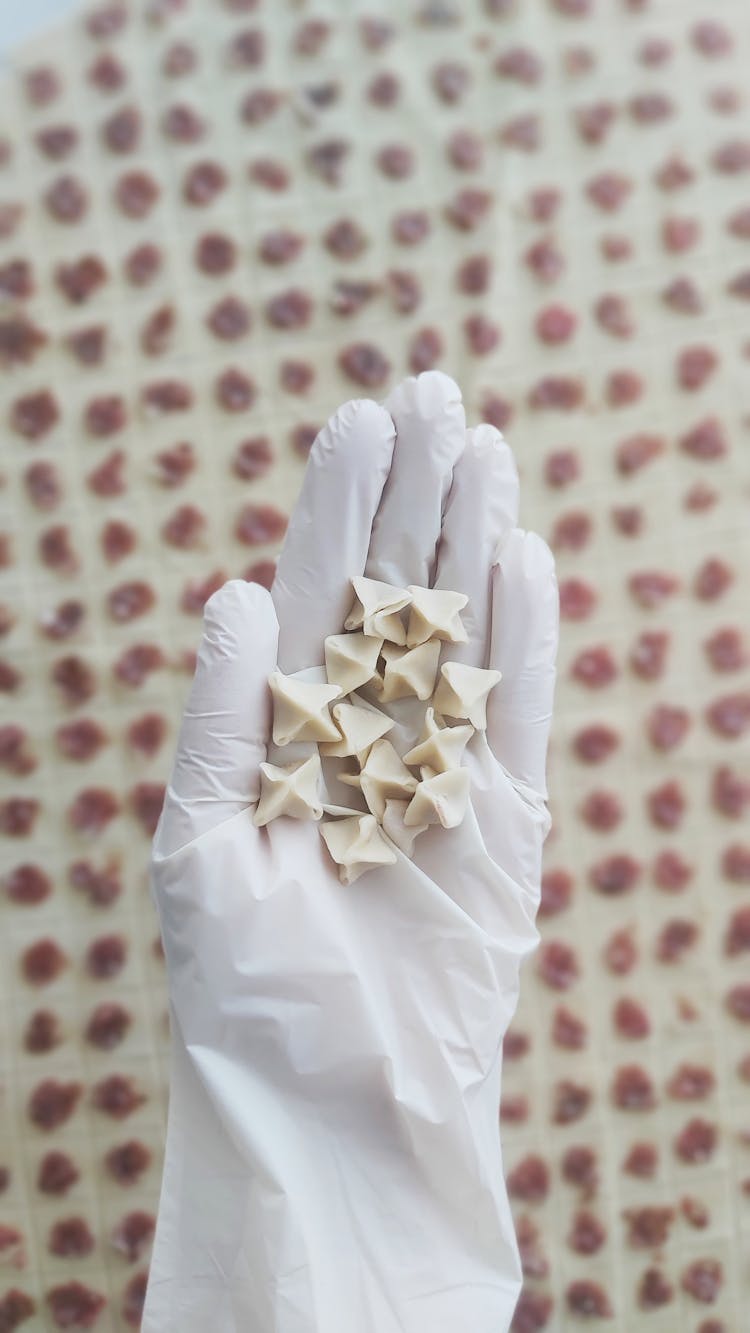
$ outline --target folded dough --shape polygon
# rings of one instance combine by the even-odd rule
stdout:
[[[479,668],[456,662],[444,662],[440,670],[441,677],[434,694],[433,705],[436,711],[453,718],[466,719],[478,730],[486,729],[486,702],[491,689],[503,678],[499,671]]]
[[[319,791],[319,786],[322,773],[319,754],[315,752],[307,758],[288,765],[278,766],[264,761],[259,764],[261,779],[261,793],[256,809],[252,816],[254,824],[259,827],[265,825],[272,819],[285,815],[300,819],[319,820],[323,812]]]
[[[382,638],[366,635],[362,631],[327,636],[324,642],[325,662],[328,681],[340,686],[342,693],[350,693],[369,680],[375,674],[380,650],[383,642]]]
[[[460,614],[469,599],[462,593],[413,585],[403,588],[361,576],[350,579],[356,596],[342,633],[328,635],[324,642],[325,667],[309,668],[289,676],[277,669],[268,677],[273,699],[273,746],[290,746],[286,757],[296,762],[261,763],[261,795],[252,819],[260,827],[279,815],[320,821],[320,830],[343,883],[349,884],[370,868],[396,861],[394,847],[411,856],[416,837],[434,823],[452,829],[465,817],[471,780],[462,760],[473,731],[486,728],[486,700],[502,673],[448,661],[437,672],[443,643],[462,643],[468,639]],[[402,757],[386,735],[397,721],[378,706],[410,696],[427,703],[419,739]],[[355,759],[358,772],[338,771],[337,782],[358,790],[354,805],[366,802],[367,810],[338,804],[326,785],[320,757]],[[408,607],[408,622],[400,614]],[[312,755],[305,750],[316,742]]]
[[[384,638],[401,645],[406,644],[406,630],[399,612],[409,604],[412,596],[408,590],[362,576],[355,576],[351,580],[357,597],[344,623],[345,630],[363,629],[365,635]]]
[[[408,856],[412,856],[415,838],[427,829],[428,824],[407,826],[404,821],[404,815],[410,803],[406,800],[388,798],[385,802],[385,807],[382,822],[383,830],[399,848],[403,852]]]
[[[382,656],[385,664],[383,674],[373,677],[371,686],[379,702],[386,703],[414,694],[420,700],[427,700],[433,692],[440,653],[440,641],[432,640],[411,648],[401,647],[388,643],[383,643]]]
[[[373,744],[395,726],[394,719],[376,708],[365,703],[343,701],[334,704],[331,711],[341,737],[335,742],[324,742],[320,744],[320,753],[325,756],[343,757],[356,755],[363,762]],[[358,700],[359,696],[352,694],[351,699]]]
[[[447,590],[426,588],[415,585],[407,585],[411,596],[406,642],[411,648],[432,638],[453,643],[466,642],[468,637],[460,618],[460,610],[468,604],[468,595]]]
[[[387,797],[410,798],[417,786],[417,780],[389,741],[381,738],[374,743],[359,774],[339,774],[339,781],[361,789],[368,806],[377,819],[382,822]]]
[[[403,755],[404,763],[415,766],[427,765],[437,773],[460,767],[462,756],[466,745],[474,733],[474,727],[468,724],[451,727],[441,726],[432,705],[428,705],[419,742]],[[334,711],[339,705],[334,705]]]
[[[439,823],[445,828],[455,828],[464,818],[468,800],[470,781],[468,770],[461,768],[452,769],[446,772],[436,773],[426,767],[422,770],[423,778],[418,785],[404,815],[404,825],[411,826]]]
[[[328,703],[342,695],[342,690],[338,685],[332,684],[305,682],[286,675],[277,668],[268,677],[273,699],[273,727],[272,736],[275,744],[283,745],[296,740],[334,741],[340,738],[340,734],[328,711]]]
[[[366,813],[354,812],[349,817],[333,818],[321,822],[318,827],[332,858],[339,867],[339,877],[342,883],[350,885],[366,871],[375,867],[395,863],[398,858],[381,833],[374,815]]]

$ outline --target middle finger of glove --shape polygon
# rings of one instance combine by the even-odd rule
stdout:
[[[465,444],[465,414],[460,391],[456,383],[442,372],[431,371],[403,381],[384,402],[396,427],[396,442],[390,471],[374,523],[365,576],[400,586],[410,585],[432,586],[445,504],[452,482],[453,470]]]

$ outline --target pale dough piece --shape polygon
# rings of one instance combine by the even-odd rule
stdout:
[[[404,816],[410,802],[406,800],[388,798],[385,802],[385,807],[382,822],[383,830],[399,848],[403,852],[408,856],[412,856],[415,839],[418,835],[427,830],[429,824],[407,826],[404,821]]]
[[[363,629],[365,635],[387,639],[391,642],[402,645],[406,644],[406,629],[399,613],[410,603],[411,595],[408,590],[362,576],[355,576],[351,580],[356,596],[353,606],[344,623],[345,630]]]
[[[280,746],[297,740],[334,741],[340,738],[340,734],[328,711],[328,705],[342,694],[341,687],[331,684],[320,684],[296,680],[277,669],[268,676],[273,699],[273,742]]]
[[[319,820],[324,810],[320,800],[319,786],[321,775],[320,757],[316,752],[307,758],[292,764],[279,766],[263,761],[259,765],[261,776],[261,795],[252,819],[255,826],[261,826],[282,815],[300,819]]]
[[[458,613],[468,604],[468,595],[447,590],[426,588],[408,584],[411,600],[406,642],[410,648],[432,639],[437,639],[453,643],[466,642],[468,637]]]
[[[411,695],[423,701],[430,697],[434,689],[440,652],[440,643],[436,639],[411,648],[403,648],[387,643],[383,645],[382,654],[385,664],[383,675],[376,675],[370,683],[379,702],[386,703]]]
[[[445,828],[455,828],[464,818],[468,800],[470,781],[469,772],[464,768],[458,768],[442,773],[434,773],[426,767],[422,770],[423,779],[418,785],[404,816],[404,823],[408,826],[439,823]]]
[[[330,683],[339,685],[343,693],[350,693],[371,679],[377,670],[377,663],[383,641],[381,637],[369,636],[360,631],[326,636],[324,644],[326,671]]]
[[[475,729],[469,724],[450,727],[440,725],[433,707],[428,705],[419,742],[403,755],[404,763],[416,766],[427,765],[436,772],[443,772],[460,766],[464,750]]]
[[[396,855],[381,833],[374,815],[357,812],[347,817],[322,821],[318,826],[332,859],[338,864],[340,882],[350,885],[366,871],[378,866],[392,864],[397,861]]]
[[[359,774],[339,774],[339,779],[346,784],[360,788],[370,809],[378,820],[382,821],[387,797],[409,798],[417,787],[417,780],[388,740],[382,739],[374,743]]]
[[[452,718],[467,719],[478,730],[486,729],[486,704],[489,692],[503,678],[499,671],[475,667],[455,662],[446,662],[441,667],[441,676],[434,694],[433,703],[435,710]]]
[[[342,701],[334,704],[331,711],[340,735],[336,742],[320,742],[320,753],[325,756],[344,757],[356,755],[361,763],[374,743],[392,729],[395,724],[394,720],[378,709],[366,703]],[[352,694],[351,699],[359,700],[359,696]]]

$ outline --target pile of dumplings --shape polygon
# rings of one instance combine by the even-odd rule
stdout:
[[[501,679],[501,672],[444,660],[438,671],[442,643],[465,643],[467,636],[460,614],[469,599],[462,593],[413,585],[402,588],[364,577],[352,578],[355,599],[341,633],[329,635],[324,642],[326,682],[314,683],[274,670],[268,678],[273,702],[273,743],[282,747],[294,742],[312,743],[306,756],[288,764],[260,763],[261,791],[252,821],[259,827],[282,815],[319,822],[319,830],[343,884],[350,884],[368,869],[397,862],[396,849],[411,857],[416,837],[433,824],[454,828],[464,819],[469,796],[469,773],[462,765],[464,749],[476,730],[485,729],[488,694]],[[402,755],[386,736],[397,723],[379,705],[410,698],[425,703],[420,739]],[[338,770],[337,780],[361,791],[367,811],[328,802],[320,757],[355,760],[357,771]]]

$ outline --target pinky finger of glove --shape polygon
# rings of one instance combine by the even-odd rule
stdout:
[[[204,606],[204,632],[198,651],[196,669],[181,724],[171,776],[153,842],[153,853],[161,857],[173,853],[257,800],[259,793],[259,764],[265,757],[271,726],[271,698],[267,678],[276,666],[279,628],[273,601],[266,587],[232,578],[210,597]]]
[[[497,760],[504,767],[515,784],[523,784],[547,800],[546,761],[554,697],[559,627],[559,598],[554,559],[546,543],[536,533],[514,528],[503,543],[492,571],[492,616],[489,666],[502,672],[502,680],[489,696],[487,714],[487,740]]]

